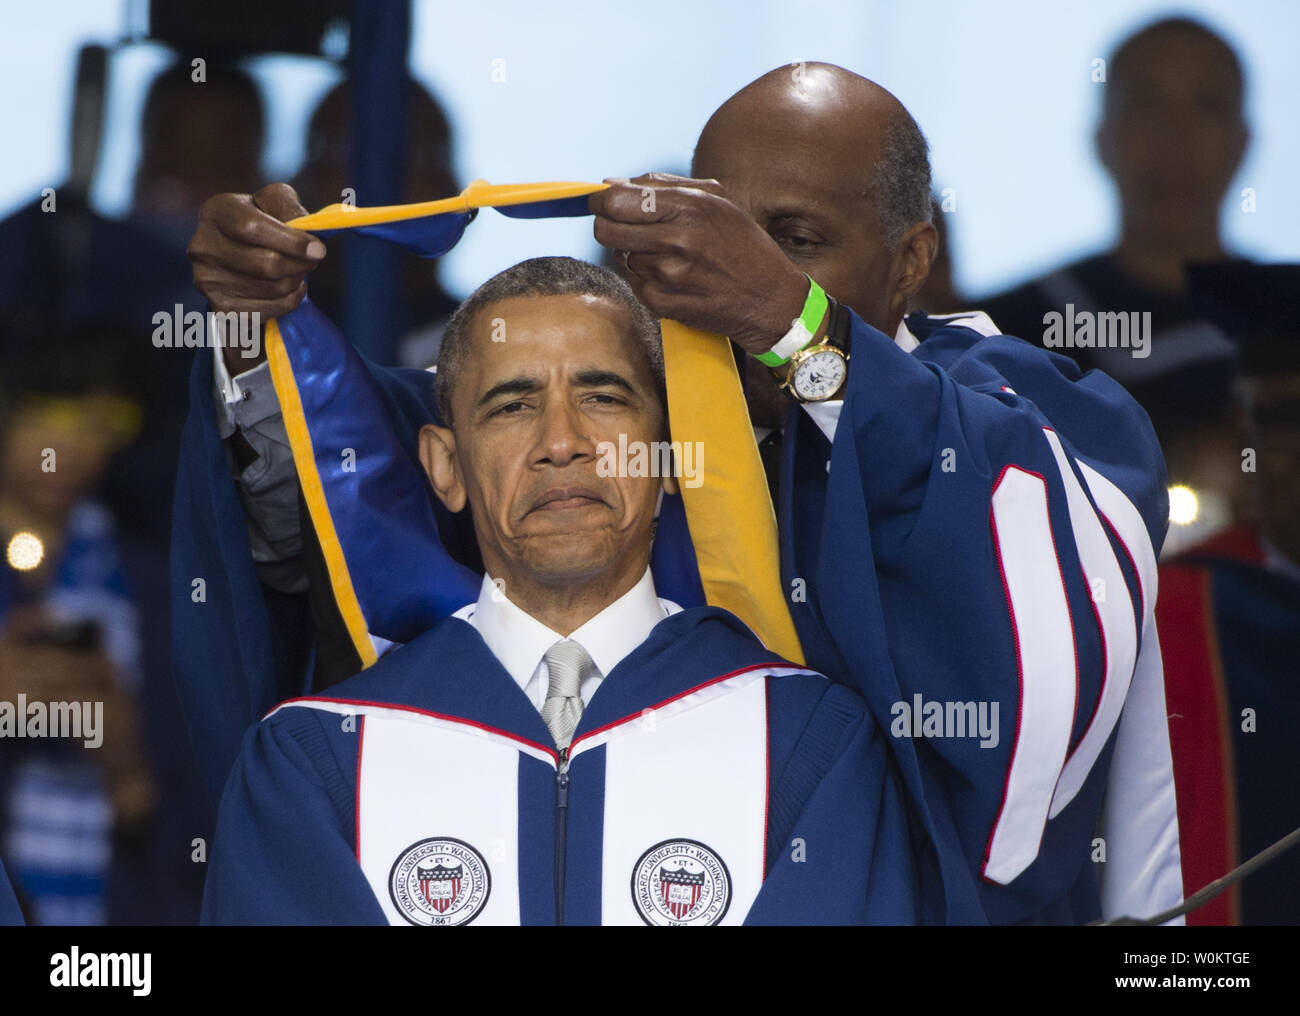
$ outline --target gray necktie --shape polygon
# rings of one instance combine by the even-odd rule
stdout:
[[[577,642],[565,640],[556,643],[545,654],[549,677],[547,695],[541,711],[542,717],[550,730],[557,746],[562,749],[568,748],[584,707],[580,694],[581,681],[594,670],[594,663],[584,648]]]

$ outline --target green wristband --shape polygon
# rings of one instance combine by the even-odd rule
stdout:
[[[828,305],[827,294],[811,277],[806,275],[810,284],[809,292],[800,317],[792,322],[792,328],[772,349],[755,357],[759,362],[773,368],[785,365],[793,355],[810,344],[826,313]]]

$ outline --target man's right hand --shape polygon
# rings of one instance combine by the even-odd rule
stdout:
[[[266,186],[253,195],[227,193],[214,196],[203,204],[195,233],[187,250],[194,268],[194,284],[217,312],[259,312],[262,321],[289,313],[299,305],[306,294],[306,277],[326,255],[325,245],[309,233],[285,226],[283,222],[307,214],[292,187],[281,183]],[[251,369],[266,358],[262,341],[258,358],[245,357],[237,346],[226,347],[222,353],[232,375]]]

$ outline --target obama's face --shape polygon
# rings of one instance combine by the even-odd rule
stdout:
[[[626,469],[610,469],[601,445],[642,442],[649,448],[666,437],[665,413],[645,349],[634,333],[631,313],[606,298],[586,295],[511,297],[484,307],[469,324],[467,354],[457,373],[451,395],[453,428],[425,427],[421,434],[421,456],[438,495],[453,512],[469,504],[487,573],[510,583],[553,589],[597,579],[630,588],[647,567],[660,479],[649,476],[626,477]]]

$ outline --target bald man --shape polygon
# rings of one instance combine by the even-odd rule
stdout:
[[[1085,378],[1069,363],[1002,337],[984,314],[903,316],[936,256],[925,138],[900,102],[877,84],[829,64],[798,64],[771,71],[732,97],[709,119],[696,148],[692,180],[643,176],[591,197],[597,240],[619,251],[639,297],[659,315],[728,335],[745,353],[751,415],[756,427],[783,427],[783,466],[777,486],[785,579],[807,589],[790,603],[808,660],[862,690],[915,782],[918,817],[937,843],[948,917],[978,911],[993,921],[1088,919],[1097,916],[1099,875],[1108,912],[1154,913],[1178,901],[1178,845],[1157,644],[1144,638],[1155,590],[1153,563],[1166,527],[1163,462],[1145,417],[1118,386],[1099,373]],[[773,368],[768,365],[815,289],[812,280],[833,297],[808,350]],[[998,707],[1002,739],[965,737],[948,719],[971,705]],[[799,382],[807,361],[830,358],[822,373],[844,373],[831,393]],[[839,338],[831,334],[837,304],[847,309]],[[1115,788],[1107,795],[1108,764],[1117,756]],[[842,364],[822,343],[848,353]]]
[[[909,797],[926,921],[1082,922],[1110,912],[1154,913],[1179,898],[1178,842],[1157,646],[1150,637],[1155,557],[1167,520],[1162,459],[1144,416],[1122,389],[1100,373],[1082,377],[1073,362],[1003,336],[983,314],[902,317],[935,257],[927,145],[899,100],[870,81],[831,65],[800,64],[770,72],[728,100],[708,122],[695,152],[695,179],[646,175],[592,196],[596,240],[616,250],[639,297],[656,314],[728,336],[745,355],[752,421],[780,436],[783,458],[777,488],[785,578],[805,655],[822,671],[859,689],[891,741]],[[217,308],[282,315],[296,308],[324,245],[280,224],[302,210],[291,191],[284,187],[211,199],[191,245],[197,283]],[[376,369],[375,376],[401,407],[400,376]]]

